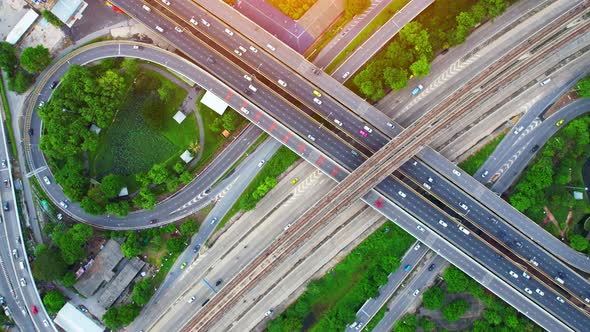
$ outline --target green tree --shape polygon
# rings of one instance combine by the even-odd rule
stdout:
[[[44,18],[51,24],[58,28],[62,26],[63,24],[63,22],[56,16],[51,12],[48,10],[44,10],[42,13],[42,17]]]
[[[509,4],[506,0],[482,0],[487,9],[489,17],[493,18],[499,15],[505,10],[508,8]]]
[[[175,89],[176,91],[176,86],[175,84],[168,80],[163,80],[161,85],[158,89],[157,91],[162,102],[167,103],[174,97]]]
[[[466,274],[461,271],[457,268],[452,266],[446,269],[443,273],[443,277],[447,285],[447,291],[451,293],[457,293],[465,291],[469,282],[469,279]]]
[[[165,164],[155,164],[152,168],[148,173],[148,175],[153,183],[156,184],[160,184],[166,182],[166,181],[169,177],[171,175],[169,170],[168,169]]]
[[[131,299],[133,302],[141,306],[147,304],[153,294],[154,288],[152,284],[152,279],[143,279],[134,285],[133,292]]]
[[[189,219],[184,222],[184,223],[180,225],[180,231],[182,235],[189,236],[189,237],[196,233],[199,229],[199,225],[196,221],[195,219]]]
[[[417,323],[416,316],[411,314],[406,314],[399,320],[395,322],[394,327],[394,331],[397,332],[415,332]]]
[[[138,207],[142,209],[150,209],[150,210],[154,208],[156,204],[156,195],[151,191],[147,188],[142,188],[138,194],[132,200],[134,204]]]
[[[55,172],[55,179],[62,187],[64,194],[74,201],[80,201],[88,190],[89,182],[88,178],[85,173],[85,167],[82,161],[74,158],[69,158],[64,165]]]
[[[578,93],[581,97],[586,98],[590,97],[590,76],[587,76],[579,81],[576,85],[576,89]],[[2,64],[3,68],[5,67]]]
[[[420,77],[424,77],[428,75],[430,70],[430,66],[428,60],[423,56],[415,62],[410,66],[410,69],[415,76]]]
[[[128,215],[130,210],[130,205],[128,201],[123,200],[123,201],[107,203],[106,207],[106,211],[111,214],[113,214],[119,217],[124,217]]]
[[[418,323],[422,328],[425,332],[434,331],[436,328],[436,324],[432,321],[429,319],[423,317],[419,319]]]
[[[48,247],[45,243],[41,243],[35,247],[35,251],[34,252],[35,256],[39,255],[42,252],[48,249]]]
[[[106,197],[106,198],[111,199],[118,197],[120,191],[125,185],[124,181],[122,177],[114,174],[110,174],[103,177],[101,183],[101,187],[102,191]]]
[[[128,258],[132,258],[137,256],[142,253],[145,249],[147,242],[149,242],[149,239],[146,241],[144,237],[140,236],[140,234],[136,232],[132,231],[128,231],[126,234],[126,240],[121,246],[121,250],[124,256]]]
[[[14,78],[11,76],[8,77],[8,89],[17,93],[21,94],[27,91],[33,82],[34,81],[32,76],[21,69],[17,70]]]
[[[231,110],[227,110],[222,116],[223,127],[230,132],[236,129],[236,125],[238,121],[239,118],[237,113]]]
[[[569,237],[570,243],[571,248],[578,251],[584,251],[588,248],[589,244],[588,240],[583,236],[578,234],[574,234]]]
[[[221,118],[218,117],[210,124],[209,128],[212,132],[216,133],[220,133],[222,130],[223,126],[223,122]]]
[[[456,321],[468,310],[469,306],[467,302],[463,299],[458,299],[445,306],[442,310],[442,315],[447,321],[452,322]]]
[[[71,271],[68,271],[61,277],[60,282],[61,284],[66,287],[72,287],[76,282],[76,278],[75,273]]]
[[[46,309],[49,314],[55,314],[65,305],[66,301],[65,297],[58,291],[56,290],[52,290],[45,294],[43,298],[43,303]]]
[[[187,185],[192,181],[193,177],[187,170],[180,175],[179,179],[183,184]]]
[[[20,57],[20,63],[23,69],[24,69],[30,73],[37,73],[43,70],[50,64],[52,60],[50,55],[49,50],[42,45],[38,45],[35,47],[28,47],[23,50]]]
[[[16,50],[13,45],[3,40],[0,44],[0,67],[8,73],[12,73],[17,63]]]
[[[390,87],[392,90],[397,91],[402,89],[407,86],[408,79],[408,75],[407,71],[394,68],[386,68],[383,73],[385,81]]]
[[[91,227],[85,224],[80,223],[69,229],[63,230],[55,230],[52,234],[53,241],[61,250],[61,255],[66,263],[70,265],[85,256],[83,246],[85,245],[92,235],[93,231]]]
[[[441,308],[444,302],[445,298],[444,292],[438,287],[432,287],[424,292],[422,299],[423,304],[426,309],[432,310],[436,310]]]
[[[36,258],[32,265],[32,271],[35,278],[42,281],[52,281],[57,280],[63,276],[66,273],[68,266],[57,248],[48,248],[42,249],[37,253],[36,251]]]
[[[180,253],[186,248],[186,244],[187,240],[185,236],[181,236],[176,238],[171,238],[166,241],[166,248],[169,252],[174,254],[176,253]]]
[[[106,211],[105,206],[100,204],[93,200],[89,197],[84,197],[80,203],[80,207],[87,213],[93,215],[102,215]]]
[[[173,166],[173,169],[177,174],[181,174],[185,169],[185,164],[182,162],[178,162]]]
[[[112,330],[115,330],[122,326],[122,322],[119,318],[119,312],[118,307],[111,307],[103,314],[102,319],[106,327],[107,327]]]

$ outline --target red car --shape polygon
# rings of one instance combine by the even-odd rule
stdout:
[[[37,314],[38,312],[38,310],[36,306],[34,304],[32,307],[32,312],[33,314]]]
[[[381,196],[376,202],[375,200],[375,206],[378,208],[382,208],[383,206],[383,202],[384,200]]]

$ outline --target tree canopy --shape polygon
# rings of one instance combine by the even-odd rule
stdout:
[[[47,67],[52,61],[51,56],[48,49],[42,45],[38,45],[34,47],[28,47],[23,50],[20,57],[20,63],[23,69],[24,69],[30,73],[37,73],[41,71]]]
[[[66,301],[65,297],[58,291],[56,290],[50,290],[43,298],[43,303],[46,309],[49,314],[55,314],[65,305]]]

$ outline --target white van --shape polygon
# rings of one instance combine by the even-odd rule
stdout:
[[[19,263],[19,265],[22,271],[23,270],[25,269],[24,261],[21,260]]]

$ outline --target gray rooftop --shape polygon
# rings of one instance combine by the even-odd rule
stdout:
[[[120,248],[120,244],[113,240],[109,240],[104,247],[95,258],[94,262],[78,280],[74,287],[79,293],[86,297],[92,296],[102,284],[108,282],[113,278],[115,274],[114,270],[117,265],[124,257]]]
[[[131,282],[143,267],[146,263],[135,257],[129,261],[117,275],[116,277],[106,284],[99,295],[98,302],[106,309],[110,307],[115,302],[119,296]]]

